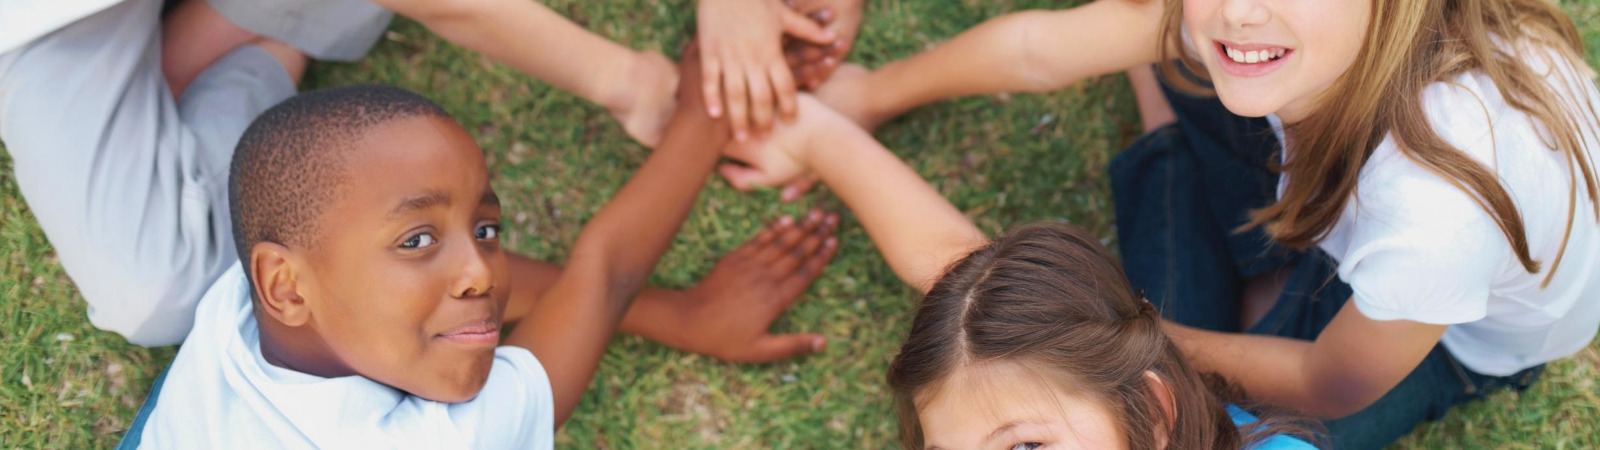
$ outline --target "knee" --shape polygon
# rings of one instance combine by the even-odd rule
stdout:
[[[69,272],[87,304],[90,322],[97,328],[121,334],[131,343],[149,347],[179,344],[184,340],[193,325],[196,306],[221,271],[208,262],[192,261],[200,264],[186,264],[181,260],[168,264],[145,263],[136,268],[110,263],[115,257],[96,257],[89,267],[73,267],[63,254],[63,262],[70,269],[89,269]]]
[[[182,342],[189,332],[194,320],[194,308],[199,296],[187,296],[171,288],[171,282],[129,283],[111,293],[108,289],[84,289],[80,282],[80,288],[88,305],[89,320],[96,328],[120,334],[131,343],[147,347],[174,345]]]

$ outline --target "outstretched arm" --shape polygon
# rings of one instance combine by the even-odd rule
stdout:
[[[802,95],[799,102],[800,118],[795,124],[776,127],[769,139],[749,145],[735,145],[727,151],[735,158],[761,165],[760,170],[797,174],[808,169],[829,186],[853,211],[891,267],[903,281],[922,292],[926,292],[950,264],[988,241],[963,213],[954,207],[915,172],[863,130],[809,96]]]
[[[1102,0],[1078,7],[1059,11],[1035,10],[1012,13],[993,18],[925,52],[881,67],[863,77],[837,80],[838,86],[823,85],[817,93],[824,102],[868,129],[918,106],[951,97],[1008,92],[1041,92],[1059,89],[1091,77],[1119,72],[1135,66],[1154,63],[1159,59],[1159,33],[1164,2],[1157,0]]]
[[[782,218],[724,257],[695,286],[681,290],[646,287],[632,302],[618,329],[684,351],[697,353],[732,362],[769,362],[821,351],[827,340],[816,333],[769,334],[771,323],[801,297],[831,259],[837,248],[833,234],[838,218],[835,214],[813,211],[802,219]],[[563,273],[562,267],[512,254],[507,256],[513,285],[504,318],[509,323],[520,322]]]
[[[595,372],[600,358],[634,296],[639,293],[659,259],[668,248],[710,172],[729,133],[724,124],[705,116],[698,89],[698,61],[693,50],[688,50],[681,66],[684,76],[695,82],[685,83],[679,98],[680,108],[669,125],[662,144],[605,207],[582,229],[565,270],[504,343],[530,349],[543,363],[552,382],[557,424],[563,423],[575,409]]]
[[[604,96],[601,83],[593,82],[599,74],[608,74],[614,62],[626,60],[634,54],[631,50],[582,28],[537,1],[519,0],[372,0],[375,4],[417,21],[446,40],[489,57],[559,88],[598,103]]]
[[[527,0],[371,0],[376,4],[417,21],[442,38],[604,107],[617,119],[628,134],[648,148],[657,145],[672,109],[672,94],[677,82],[672,63],[656,52],[637,52],[583,28],[537,1]]]

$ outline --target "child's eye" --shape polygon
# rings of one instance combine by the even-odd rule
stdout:
[[[1014,445],[1010,450],[1034,450],[1042,446],[1042,443],[1032,442],[1027,442]]]
[[[429,233],[420,233],[404,241],[400,246],[401,248],[410,249],[419,249],[428,247],[433,245],[437,242],[433,235]]]
[[[487,224],[478,227],[475,233],[475,237],[480,240],[490,240],[497,239],[500,229],[500,225],[496,224]]]

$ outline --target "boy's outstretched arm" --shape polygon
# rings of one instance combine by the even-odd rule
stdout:
[[[709,174],[729,133],[725,124],[706,117],[699,93],[699,64],[695,50],[687,50],[680,69],[687,82],[680,93],[678,112],[669,124],[662,143],[607,205],[585,226],[560,277],[504,343],[527,348],[543,363],[551,383],[558,426],[570,416],[582,397],[602,355],[632,299],[641,290],[662,254],[667,250]]]
[[[798,300],[822,271],[838,249],[834,232],[838,223],[838,215],[815,210],[801,218],[783,217],[725,256],[694,286],[681,290],[646,287],[632,302],[619,327],[620,332],[637,335],[682,351],[697,353],[732,362],[759,363],[786,359],[820,351],[826,346],[826,337],[813,333],[771,334],[769,329],[774,320]],[[560,266],[511,254],[507,255],[513,285],[504,318],[508,323],[521,321],[562,274]]]
[[[946,200],[915,172],[865,131],[807,95],[799,97],[800,117],[795,124],[780,124],[767,139],[748,145],[732,145],[727,152],[733,157],[762,166],[756,169],[799,176],[808,169],[822,180],[855,214],[891,267],[903,281],[922,292],[927,292],[948,265],[988,242],[987,238],[965,215]]]
[[[1159,58],[1159,33],[1164,2],[1160,0],[1101,0],[1074,8],[1057,11],[1037,10],[1012,13],[992,18],[927,51],[887,65],[860,77],[839,77],[818,89],[819,99],[866,128],[872,128],[917,106],[952,97],[1009,92],[1039,92],[1056,90],[1091,77],[1123,71],[1134,66],[1155,63]]]

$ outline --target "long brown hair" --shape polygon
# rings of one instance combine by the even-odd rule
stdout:
[[[1430,126],[1423,104],[1423,90],[1433,83],[1449,80],[1474,70],[1490,77],[1507,103],[1538,121],[1547,132],[1545,145],[1566,155],[1570,166],[1569,218],[1561,246],[1544,281],[1547,285],[1562,257],[1575,219],[1579,173],[1597,216],[1589,220],[1600,221],[1600,197],[1596,197],[1596,175],[1583,146],[1582,130],[1600,127],[1600,116],[1584,95],[1582,107],[1565,107],[1552,81],[1581,94],[1589,80],[1572,80],[1568,73],[1591,73],[1583,63],[1583,43],[1571,19],[1549,0],[1369,0],[1374,2],[1364,45],[1352,66],[1323,95],[1308,118],[1286,127],[1286,134],[1295,147],[1294,157],[1279,169],[1288,179],[1279,201],[1251,213],[1250,221],[1239,230],[1262,226],[1276,240],[1293,248],[1309,248],[1329,232],[1356,191],[1360,171],[1377,146],[1391,136],[1403,155],[1461,189],[1492,216],[1527,273],[1539,273],[1542,263],[1532,258],[1521,215],[1494,171],[1448,143]],[[1205,90],[1178,73],[1178,65],[1203,77],[1206,71],[1192,55],[1182,52],[1175,65],[1171,53],[1184,47],[1181,0],[1167,0],[1161,39],[1162,72],[1168,81],[1191,93]],[[1549,61],[1551,70],[1559,80],[1549,80],[1524,61],[1543,52],[1509,53],[1526,48],[1553,50],[1566,61]],[[1570,63],[1574,71],[1557,70]]]
[[[917,416],[918,395],[941,384],[955,370],[966,365],[999,361],[1013,362],[1072,383],[1073,387],[1105,401],[1130,449],[1154,449],[1157,443],[1148,430],[1167,429],[1168,449],[1235,449],[1277,433],[1310,435],[1308,428],[1283,415],[1263,414],[1251,432],[1242,434],[1225,409],[1223,401],[1239,401],[1239,392],[1223,385],[1219,376],[1203,376],[1188,364],[1161,328],[1157,310],[1133,291],[1124,273],[1106,249],[1088,234],[1060,224],[1037,224],[1021,228],[977,250],[953,265],[926,295],[918,309],[908,338],[890,367],[888,379],[898,405],[902,442],[907,449],[923,449],[923,433]],[[1146,370],[1157,374],[1167,385],[1176,407],[1171,419],[1144,379]]]

